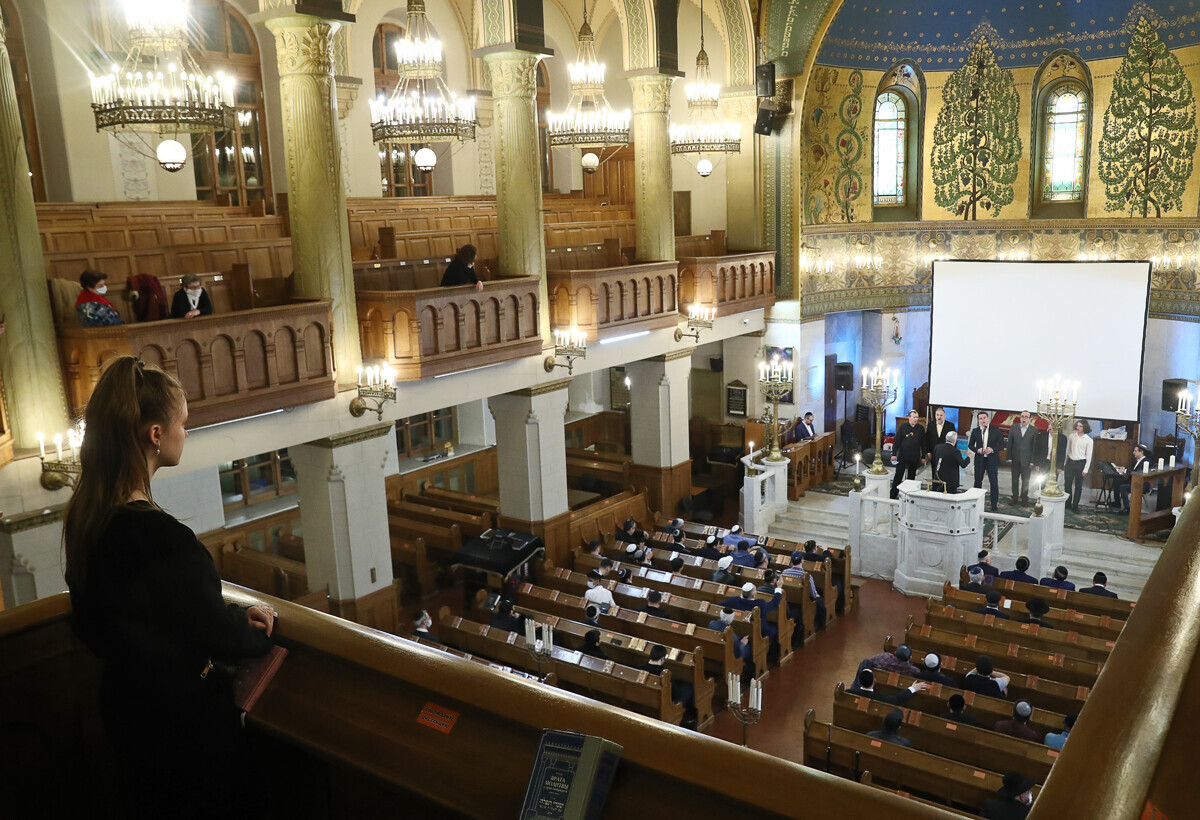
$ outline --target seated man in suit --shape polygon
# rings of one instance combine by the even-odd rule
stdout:
[[[513,612],[513,601],[504,598],[499,604],[490,622],[490,626],[506,631],[519,633],[523,631],[524,617]]]
[[[965,712],[966,705],[964,696],[959,693],[952,694],[947,702],[949,711],[939,716],[943,719],[953,722],[982,728],[982,724],[977,720]]]
[[[1116,599],[1118,596],[1106,588],[1108,578],[1104,572],[1099,571],[1094,574],[1093,579],[1092,586],[1078,590],[1079,592],[1094,595]]]
[[[607,655],[600,646],[600,640],[601,634],[599,629],[591,629],[584,635],[584,643],[580,650],[582,654],[597,658],[601,660],[608,660]]]
[[[933,683],[937,683],[954,688],[959,688],[958,682],[942,670],[940,657],[935,653],[930,653],[925,656],[923,665],[918,674],[919,679]]]
[[[672,675],[671,688],[671,700],[676,703],[683,703],[685,708],[685,720],[688,713],[694,713],[695,708],[694,699],[694,690],[691,683],[683,680],[677,680]],[[651,649],[648,661],[640,667],[651,674],[660,675],[665,668],[666,659],[668,652],[667,648],[660,644],[655,644]]]
[[[629,518],[624,523],[621,528],[615,535],[615,541],[631,544],[640,545],[645,539],[647,534],[644,531],[637,528],[637,523],[633,518]]]
[[[740,596],[727,599],[721,606],[744,611],[750,611],[757,608],[760,612],[762,634],[769,638],[773,647],[778,646],[778,628],[776,624],[768,621],[767,616],[778,608],[782,600],[782,588],[775,588],[772,600],[768,602],[754,597],[756,590],[753,583],[748,582],[742,585]]]
[[[1120,501],[1122,512],[1126,513],[1130,512],[1130,502],[1132,479],[1132,474],[1143,470],[1144,465],[1147,460],[1147,451],[1141,443],[1133,445],[1133,464],[1131,468],[1127,469],[1123,467],[1114,465],[1118,475],[1114,485],[1114,490]],[[1152,482],[1143,482],[1142,487],[1143,494],[1149,491]]]
[[[696,553],[699,557],[714,560],[718,560],[723,557],[723,553],[718,545],[718,541],[715,535],[708,535],[705,540],[704,543]]]
[[[977,567],[985,574],[985,583],[991,583],[991,580],[999,575],[999,571],[991,564],[990,553],[986,550],[980,550],[977,555],[978,563],[968,568],[968,572],[973,568]]]
[[[724,607],[715,620],[709,622],[708,629],[723,633],[725,629],[734,623],[736,612],[732,607]],[[749,635],[739,638],[735,634],[733,650],[735,658],[749,661],[751,658],[750,639]]]
[[[1070,591],[1074,591],[1076,588],[1073,582],[1067,581],[1068,571],[1065,566],[1058,565],[1055,569],[1052,577],[1046,577],[1041,579],[1039,583],[1043,586]]]
[[[1025,777],[1016,771],[1009,771],[1003,777],[1003,784],[993,797],[985,802],[980,815],[987,820],[1015,820],[1027,817],[1033,799],[1032,789],[1037,782],[1032,778]]]
[[[915,681],[908,688],[892,694],[876,693],[874,689],[875,675],[871,669],[862,669],[858,674],[854,683],[848,690],[849,694],[865,697],[894,705],[900,706],[907,702],[916,693],[928,689],[928,684],[924,681]]]
[[[807,577],[807,591],[810,597],[815,603],[815,622],[812,627],[817,630],[823,630],[827,619],[827,612],[826,603],[823,598],[818,592],[813,577],[803,569],[802,564],[804,559],[802,553],[794,552],[791,557],[791,566],[784,570],[781,575],[800,579],[802,585]],[[789,606],[789,615],[795,621],[800,622],[800,606]]]
[[[964,591],[973,592],[981,594],[985,594],[984,584],[985,578],[983,571],[976,566],[974,566],[967,571],[968,578],[966,584],[960,584],[960,589]]]
[[[982,488],[984,476],[988,479],[990,492],[988,504],[988,510],[996,511],[999,494],[998,478],[999,454],[1004,447],[1004,437],[998,428],[990,427],[990,413],[980,411],[977,416],[978,426],[970,432],[968,449],[974,456],[974,488]]]
[[[903,722],[903,713],[901,709],[897,708],[890,711],[884,718],[882,729],[868,732],[866,736],[873,739],[908,747],[912,745],[911,741],[901,736],[898,731]]]
[[[816,433],[814,423],[814,414],[810,411],[805,413],[802,422],[796,427],[796,440],[801,441],[815,439]]]
[[[989,589],[986,593],[987,602],[985,607],[975,609],[974,612],[979,614],[990,615],[999,619],[1010,620],[1010,615],[1000,610],[999,606],[1003,597],[1001,592],[996,589]]]
[[[952,494],[957,493],[959,489],[961,468],[966,467],[970,459],[965,455],[961,455],[956,444],[958,436],[954,430],[948,430],[945,441],[935,446],[933,454],[933,477],[935,481],[944,482],[945,487],[944,492]]]
[[[1000,578],[1037,585],[1038,581],[1035,577],[1030,575],[1026,572],[1030,565],[1029,559],[1023,555],[1016,560],[1016,569],[998,573]]]
[[[1025,606],[1029,614],[1026,620],[1027,623],[1036,624],[1043,628],[1050,629],[1056,628],[1048,621],[1043,617],[1049,612],[1050,608],[1049,603],[1044,599],[1038,596],[1034,596],[1026,601]]]
[[[717,569],[713,574],[711,580],[716,583],[728,585],[736,584],[738,577],[731,569],[733,562],[733,557],[730,555],[726,555],[717,560]]]

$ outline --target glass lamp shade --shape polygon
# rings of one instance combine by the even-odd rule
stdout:
[[[420,170],[424,172],[429,172],[433,170],[437,163],[437,154],[431,149],[426,147],[420,149],[415,153],[413,158],[415,163]]]
[[[582,167],[585,173],[593,174],[597,171],[599,164],[599,158],[596,153],[589,152],[583,154],[581,161]]]
[[[156,155],[160,166],[169,172],[178,172],[187,162],[187,150],[179,141],[168,139],[163,141],[157,146]]]
[[[707,178],[713,171],[713,163],[707,159],[700,159],[696,166],[697,173],[703,178]]]

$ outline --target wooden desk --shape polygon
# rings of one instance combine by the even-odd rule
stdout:
[[[594,492],[585,491],[568,488],[567,492],[568,498],[569,509],[573,510],[577,510],[594,502],[601,498],[601,494]]]
[[[1161,530],[1173,528],[1175,521],[1171,508],[1181,506],[1183,502],[1184,486],[1187,479],[1187,468],[1181,465],[1173,468],[1152,471],[1147,473],[1135,472],[1131,474],[1130,505],[1129,522],[1126,537],[1140,543],[1147,534]],[[1142,515],[1143,493],[1143,484],[1148,481],[1157,482],[1172,479],[1172,500],[1168,509],[1157,511]]]

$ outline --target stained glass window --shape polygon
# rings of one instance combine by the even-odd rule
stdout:
[[[875,205],[905,205],[906,155],[907,148],[906,129],[906,103],[898,93],[888,91],[878,96],[875,107],[874,158],[874,192],[873,201]]]
[[[1050,94],[1046,104],[1045,117],[1043,184],[1043,202],[1080,202],[1083,195],[1083,170],[1086,145],[1087,116],[1087,97],[1083,87],[1073,83],[1060,86]]]

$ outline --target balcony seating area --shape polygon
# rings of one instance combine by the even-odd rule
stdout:
[[[766,307],[774,304],[775,256],[773,251],[729,251],[726,247],[725,231],[712,231],[704,235],[676,237],[676,255],[679,266],[679,300],[681,305],[690,306],[696,304],[702,307],[715,309],[718,317]]]

